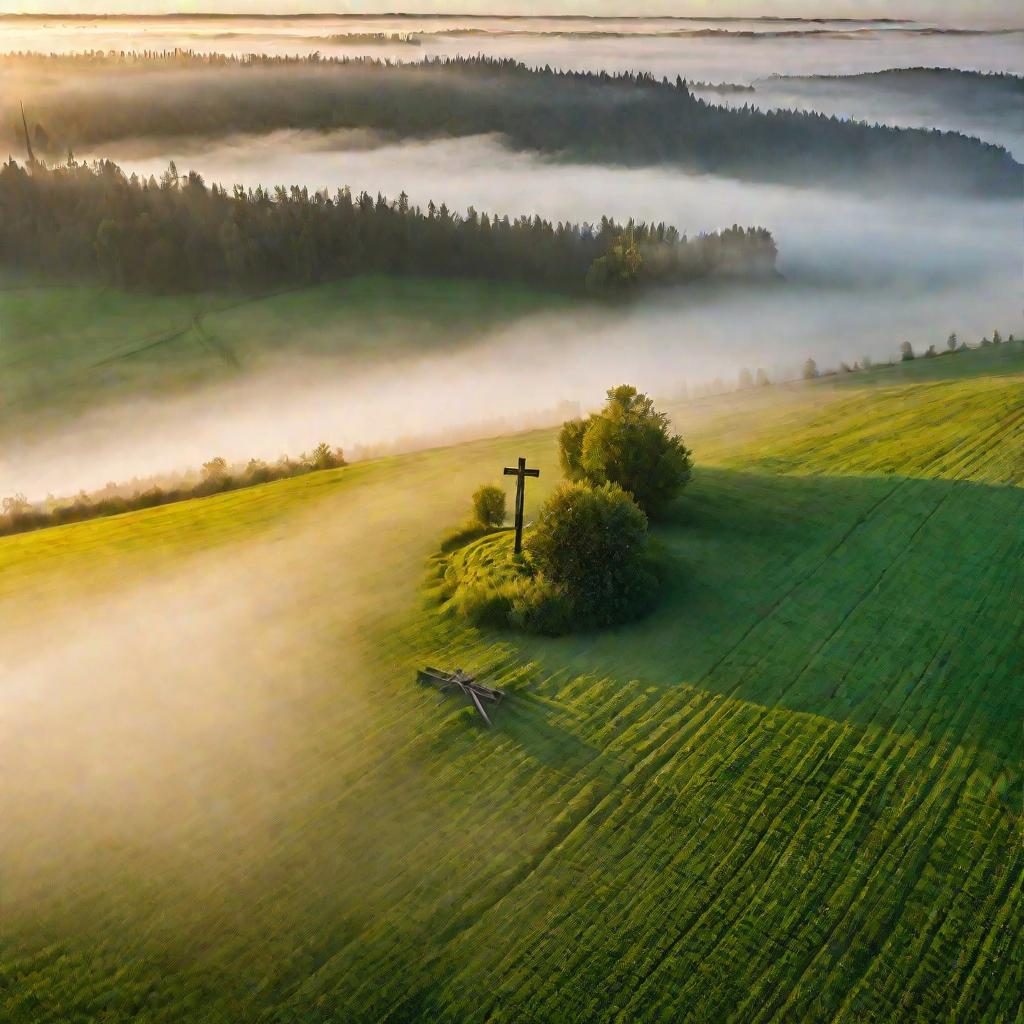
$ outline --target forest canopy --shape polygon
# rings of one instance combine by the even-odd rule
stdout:
[[[464,216],[431,202],[426,209],[411,205],[405,193],[393,200],[340,188],[334,195],[296,187],[249,190],[208,185],[195,173],[180,175],[173,163],[159,180],[128,176],[107,160],[90,165],[73,161],[54,168],[8,162],[0,166],[0,264],[57,277],[97,277],[117,286],[163,290],[205,290],[220,286],[250,289],[307,284],[366,273],[407,274],[520,281],[556,290],[617,293],[645,286],[684,284],[721,276],[762,278],[775,276],[776,246],[766,229],[738,227],[689,238],[665,223],[621,225],[605,217],[598,225],[554,223],[535,217],[492,217],[470,208]]]
[[[583,162],[640,166],[668,163],[695,172],[802,185],[830,184],[862,190],[895,189],[1020,196],[1024,169],[1002,148],[954,133],[871,125],[813,113],[720,107],[697,97],[680,77],[674,83],[638,73],[609,74],[533,69],[515,61],[486,58],[434,58],[412,64],[366,58],[292,58],[257,55],[241,58],[176,51],[171,53],[91,54],[68,56],[14,55],[3,59],[2,67],[49,84],[29,91],[29,119],[41,155],[63,158],[67,151],[127,138],[220,137],[233,133],[264,133],[283,128],[329,131],[362,127],[396,139],[497,134],[512,148]],[[20,131],[20,114],[14,96],[1,114],[12,143]]]

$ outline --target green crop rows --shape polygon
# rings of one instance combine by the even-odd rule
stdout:
[[[664,602],[649,620],[601,635],[547,640],[475,631],[442,614],[420,587],[442,534],[466,515],[470,490],[522,454],[543,471],[529,491],[528,516],[558,479],[553,433],[542,432],[391,459],[200,501],[0,541],[0,613],[13,628],[0,652],[49,689],[36,700],[7,698],[0,724],[0,802],[5,806],[0,964],[0,1018],[15,1021],[695,1021],[1020,1021],[1022,717],[1024,713],[1024,369],[1005,353],[989,374],[969,369],[970,354],[943,359],[945,379],[932,367],[702,402],[675,412],[699,465],[694,481],[658,535],[672,571]],[[416,686],[415,668],[427,663],[475,671],[510,692],[488,732],[465,703]],[[60,678],[31,672],[63,644],[76,655]]]

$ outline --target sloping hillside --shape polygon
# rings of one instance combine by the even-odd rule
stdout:
[[[548,431],[426,452],[122,517],[0,540],[0,659],[5,665],[0,733],[4,911],[0,926],[0,1016],[13,1020],[573,1021],[1012,1020],[1020,1001],[1012,954],[1022,941],[1020,815],[1024,593],[1024,363],[1007,349],[992,373],[969,376],[967,355],[852,379],[752,392],[676,410],[700,469],[661,536],[673,568],[667,600],[649,620],[605,635],[551,641],[481,634],[439,616],[419,588],[440,534],[464,514],[470,489],[522,454],[543,471],[529,495],[532,509],[558,478],[554,438]],[[415,668],[427,662],[476,670],[511,692],[489,733],[461,703],[415,686]]]

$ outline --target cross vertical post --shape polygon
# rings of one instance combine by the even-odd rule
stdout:
[[[525,477],[539,477],[540,471],[536,469],[526,469],[526,458],[520,457],[516,468],[504,468],[504,476],[517,476],[517,484],[515,508],[515,545],[514,550],[516,554],[521,553],[525,502]]]

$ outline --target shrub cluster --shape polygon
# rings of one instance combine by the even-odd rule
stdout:
[[[692,459],[681,438],[670,433],[667,416],[654,408],[652,400],[625,384],[610,390],[604,411],[587,419],[565,422],[560,437],[561,461],[569,479],[553,492],[526,536],[522,555],[513,554],[510,533],[492,534],[505,520],[505,495],[501,489],[485,484],[473,494],[473,520],[441,547],[447,554],[441,596],[457,614],[479,626],[509,626],[548,635],[606,627],[636,619],[652,609],[658,588],[658,577],[649,546],[648,511],[661,512],[691,477]]]
[[[473,511],[475,522],[485,529],[494,529],[503,525],[506,517],[506,495],[502,489],[492,485],[483,485],[473,494]]]
[[[651,609],[658,585],[649,554],[647,516],[619,485],[607,482],[597,487],[585,482],[567,482],[554,492],[526,540],[526,552],[537,571],[542,591],[527,609],[527,623],[539,628],[567,614],[571,626],[582,628],[603,627],[636,619]]]
[[[647,518],[625,491],[610,482],[597,487],[585,482],[565,482],[546,502],[537,523],[527,536],[522,556],[513,554],[511,531],[464,533],[465,544],[451,553],[445,563],[441,596],[457,615],[479,626],[498,628],[510,627],[544,635],[556,635],[611,626],[639,618],[653,607],[659,583],[649,549]]]

